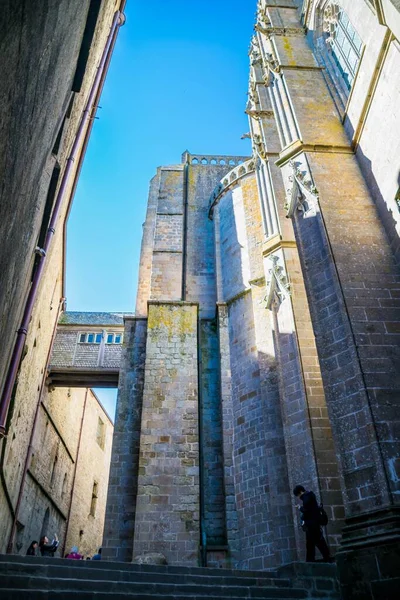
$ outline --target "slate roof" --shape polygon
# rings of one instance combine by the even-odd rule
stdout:
[[[133,316],[133,313],[111,312],[83,312],[67,311],[62,314],[59,321],[59,325],[116,325],[123,326],[123,319],[124,315],[129,316]]]

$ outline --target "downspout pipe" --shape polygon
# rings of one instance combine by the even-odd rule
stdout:
[[[82,138],[90,118],[96,94],[113,40],[114,34],[118,27],[124,24],[125,18],[122,12],[119,10],[115,12],[110,31],[97,70],[81,119],[70,154],[68,158],[55,203],[50,223],[47,231],[43,248],[39,249],[39,260],[28,295],[21,324],[18,331],[0,402],[0,439],[6,435],[6,419],[15,382],[36,298],[43,273],[47,255],[51,245],[60,212],[67,190],[70,177],[73,171],[73,166],[81,145]]]
[[[7,554],[11,554],[13,550],[14,541],[21,503],[25,486],[26,478],[33,450],[33,441],[36,430],[40,409],[42,399],[43,391],[48,373],[48,369],[57,331],[57,324],[65,299],[63,296],[59,302],[58,309],[51,341],[47,355],[45,368],[41,384],[32,427],[26,457],[16,505],[13,518],[13,522],[6,551]]]

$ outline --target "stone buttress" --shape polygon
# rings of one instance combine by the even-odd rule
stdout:
[[[275,194],[287,196],[283,212],[282,199],[278,202],[281,238],[276,250],[266,256],[269,304],[279,342],[280,368],[286,381],[294,365],[295,344],[303,372],[303,384],[312,426],[321,496],[339,518],[343,515],[340,501],[343,496],[346,521],[337,557],[344,598],[373,598],[372,588],[388,591],[387,582],[398,573],[399,437],[395,407],[400,397],[399,356],[396,338],[400,309],[398,293],[399,275],[393,251],[397,251],[392,221],[379,218],[388,181],[398,179],[398,165],[389,157],[383,129],[388,140],[394,140],[390,128],[399,130],[392,110],[382,117],[382,127],[371,119],[385,92],[374,95],[376,87],[396,76],[392,61],[399,65],[400,55],[393,41],[400,22],[382,3],[356,3],[347,1],[287,2],[260,1],[251,54],[250,98],[248,108],[252,130],[253,146],[261,162],[270,162]],[[291,320],[285,308],[285,290],[291,293],[298,343],[290,339]],[[341,49],[341,35],[352,41]],[[304,468],[300,455],[293,464]],[[283,408],[290,411],[291,395]],[[375,160],[372,173],[368,154]],[[296,241],[297,250],[284,239]],[[381,157],[377,159],[375,147],[380,147]],[[386,155],[385,172],[380,165]],[[304,26],[310,31],[306,41]],[[284,213],[291,221],[284,224]]]

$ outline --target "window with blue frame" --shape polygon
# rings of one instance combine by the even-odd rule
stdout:
[[[342,78],[348,90],[352,87],[360,58],[363,43],[361,39],[344,11],[339,9],[335,22],[331,24],[331,30],[330,35],[327,41],[330,45],[333,58],[342,76]]]

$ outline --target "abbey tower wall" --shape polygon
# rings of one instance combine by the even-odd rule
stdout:
[[[263,173],[257,160],[244,157],[196,157],[185,152],[182,165],[159,169],[151,184],[147,216],[144,228],[136,317],[126,319],[125,347],[120,383],[104,544],[105,557],[126,560],[145,552],[162,552],[171,564],[198,564],[200,558],[208,564],[232,565],[247,568],[267,568],[295,560],[303,550],[303,537],[300,533],[290,490],[300,480],[316,490],[326,502],[331,518],[330,543],[337,546],[343,510],[338,475],[306,297],[299,273],[299,263],[292,232],[286,220],[287,237],[277,236],[265,247],[262,208],[258,191],[259,177],[272,177],[269,171]],[[289,296],[282,297],[282,306],[274,315],[267,309],[273,263],[266,258],[276,248],[284,247],[296,287],[296,305],[292,305]],[[297,311],[299,338],[295,338],[294,307]]]
[[[136,316],[126,320],[126,344],[120,388],[105,533],[106,557],[126,561],[146,551],[162,552],[170,564],[230,565],[247,569],[268,569],[302,558],[304,541],[291,491],[297,482],[314,491],[329,512],[328,540],[336,556],[344,598],[373,598],[371,589],[385,590],[396,573],[399,435],[395,408],[399,399],[398,320],[398,166],[386,141],[394,145],[399,120],[396,112],[399,17],[390,0],[380,2],[260,0],[251,44],[248,113],[253,152],[252,158],[195,156],[185,152],[181,165],[159,168],[151,184],[142,248]]]

